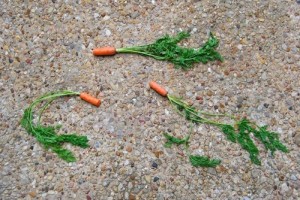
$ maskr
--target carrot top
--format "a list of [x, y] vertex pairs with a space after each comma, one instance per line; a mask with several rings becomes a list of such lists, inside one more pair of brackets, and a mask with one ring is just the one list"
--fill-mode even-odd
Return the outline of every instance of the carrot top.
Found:
[[[29, 107], [25, 109], [24, 114], [21, 120], [21, 126], [26, 129], [26, 131], [37, 139], [39, 143], [40, 143], [47, 149], [51, 148], [53, 152], [55, 152], [59, 157], [68, 162], [74, 162], [76, 159], [71, 151], [62, 147], [63, 143], [67, 143], [84, 148], [88, 147], [88, 140], [86, 136], [81, 136], [74, 134], [66, 134], [58, 135], [57, 133], [61, 126], [58, 125], [54, 126], [45, 126], [41, 124], [41, 116], [45, 109], [49, 106], [51, 102], [60, 97], [66, 96], [70, 96], [79, 95], [79, 92], [65, 91], [60, 91], [58, 92], [52, 92], [44, 95], [40, 97], [31, 103]], [[35, 107], [42, 102], [46, 102], [39, 111], [38, 119], [37, 123], [33, 123], [34, 117], [33, 112]]]
[[223, 61], [222, 55], [215, 50], [218, 46], [219, 42], [211, 33], [209, 38], [207, 42], [203, 44], [201, 48], [197, 49], [191, 48], [186, 48], [176, 45], [181, 41], [189, 37], [191, 35], [186, 32], [179, 32], [176, 36], [172, 37], [166, 34], [164, 37], [157, 39], [154, 43], [146, 45], [129, 47], [123, 48], [118, 48], [116, 53], [127, 53], [138, 54], [151, 57], [158, 60], [162, 60], [172, 62], [176, 68], [188, 69], [192, 67], [194, 63], [206, 63], [210, 61], [217, 60]]

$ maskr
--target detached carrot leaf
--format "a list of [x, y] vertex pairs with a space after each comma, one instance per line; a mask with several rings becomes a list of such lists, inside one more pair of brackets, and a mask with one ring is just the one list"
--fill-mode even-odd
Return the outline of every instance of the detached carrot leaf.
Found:
[[194, 167], [215, 167], [221, 163], [221, 160], [217, 159], [210, 159], [207, 157], [205, 156], [191, 155], [190, 154], [189, 159], [191, 163]]
[[185, 144], [188, 142], [190, 136], [189, 135], [182, 139], [174, 137], [166, 133], [163, 133], [164, 137], [168, 140], [167, 141], [164, 146], [167, 148], [169, 148], [173, 145], [171, 144], [174, 144], [178, 145]]

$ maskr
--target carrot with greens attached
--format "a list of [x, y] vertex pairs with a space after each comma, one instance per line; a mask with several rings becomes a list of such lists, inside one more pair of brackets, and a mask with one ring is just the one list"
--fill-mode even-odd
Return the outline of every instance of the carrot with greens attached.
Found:
[[[229, 141], [240, 144], [242, 148], [248, 152], [250, 156], [250, 160], [256, 165], [260, 165], [261, 163], [260, 159], [258, 158], [259, 154], [259, 150], [254, 143], [254, 140], [250, 137], [252, 133], [255, 138], [259, 141], [261, 141], [266, 149], [271, 151], [272, 156], [276, 150], [284, 152], [289, 152], [288, 148], [280, 142], [278, 133], [267, 130], [267, 126], [258, 126], [256, 123], [252, 122], [245, 118], [239, 120], [235, 117], [227, 114], [214, 114], [196, 110], [196, 108], [185, 102], [180, 98], [175, 97], [167, 94], [167, 91], [160, 86], [156, 82], [151, 81], [149, 86], [162, 96], [166, 96], [172, 105], [176, 108], [178, 112], [188, 120], [196, 124], [208, 124], [213, 125], [219, 128], [224, 134]], [[234, 121], [234, 123], [230, 124], [219, 122], [220, 117], [229, 117], [229, 119]], [[197, 160], [201, 163], [207, 159], [196, 159], [190, 158], [191, 162], [195, 162]]]
[[[84, 148], [88, 148], [88, 140], [86, 136], [81, 136], [74, 134], [64, 134], [58, 135], [57, 133], [60, 127], [59, 125], [55, 126], [46, 126], [41, 124], [41, 118], [42, 114], [49, 105], [53, 101], [60, 97], [69, 96], [80, 96], [84, 100], [89, 103], [96, 106], [100, 106], [101, 101], [85, 93], [81, 93], [70, 91], [64, 90], [66, 91], [61, 91], [48, 93], [40, 97], [31, 103], [29, 107], [25, 109], [24, 114], [21, 120], [21, 126], [32, 136], [36, 137], [37, 141], [43, 145], [46, 149], [50, 149], [58, 155], [59, 157], [68, 162], [74, 162], [76, 159], [71, 151], [62, 147], [63, 143], [70, 143], [73, 145], [78, 146]], [[33, 112], [35, 107], [39, 104], [43, 103], [45, 102], [43, 106], [39, 110], [38, 118], [37, 123], [34, 123], [34, 114]]]
[[194, 63], [201, 63], [205, 64], [209, 61], [220, 60], [218, 61], [223, 61], [222, 56], [215, 50], [218, 46], [219, 42], [211, 33], [209, 39], [202, 47], [198, 49], [190, 48], [186, 48], [176, 45], [182, 40], [187, 38], [191, 35], [186, 32], [180, 32], [174, 37], [167, 35], [161, 38], [157, 39], [154, 43], [146, 45], [129, 47], [122, 48], [108, 47], [97, 48], [92, 51], [95, 56], [100, 56], [115, 55], [116, 53], [120, 53], [139, 54], [144, 56], [148, 56], [158, 60], [168, 61], [174, 63], [176, 68], [180, 68], [187, 69], [191, 68]]

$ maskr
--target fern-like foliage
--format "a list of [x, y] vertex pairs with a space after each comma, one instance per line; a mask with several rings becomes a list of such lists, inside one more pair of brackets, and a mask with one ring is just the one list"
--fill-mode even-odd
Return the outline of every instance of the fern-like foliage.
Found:
[[166, 148], [170, 148], [173, 144], [179, 145], [183, 144], [187, 144], [190, 137], [190, 135], [189, 135], [182, 139], [174, 137], [166, 133], [163, 133], [164, 137], [168, 140], [167, 141], [164, 145]]
[[[46, 94], [42, 96], [33, 102], [29, 107], [25, 109], [23, 116], [21, 120], [21, 126], [30, 134], [35, 137], [39, 143], [43, 145], [46, 149], [50, 149], [58, 155], [59, 157], [68, 162], [72, 162], [76, 161], [76, 159], [71, 151], [62, 147], [63, 143], [70, 143], [70, 144], [84, 148], [88, 147], [88, 140], [86, 136], [79, 136], [75, 134], [66, 134], [58, 135], [58, 132], [61, 126], [47, 126], [41, 125], [40, 121], [42, 113], [51, 102], [56, 99], [60, 97], [65, 96], [78, 95], [78, 92], [66, 91], [61, 91], [57, 92], [54, 92]], [[35, 124], [33, 121], [33, 111], [37, 104], [38, 104], [44, 101], [48, 102], [40, 109], [39, 116], [39, 121]]]
[[174, 63], [176, 68], [180, 68], [187, 69], [191, 68], [194, 63], [198, 63], [200, 62], [205, 64], [209, 61], [218, 60], [223, 61], [222, 56], [215, 50], [218, 46], [219, 42], [211, 33], [209, 39], [200, 49], [186, 48], [178, 46], [177, 44], [184, 39], [189, 38], [190, 34], [186, 32], [180, 32], [174, 37], [167, 35], [161, 38], [157, 39], [154, 43], [146, 45], [141, 46], [137, 46], [125, 48], [121, 48], [117, 49], [117, 53], [130, 53], [141, 54], [141, 55], [153, 57], [154, 59], [168, 61]]
[[205, 156], [191, 155], [190, 154], [189, 159], [191, 163], [194, 167], [215, 167], [221, 163], [221, 160], [217, 159], [210, 159], [207, 157]]

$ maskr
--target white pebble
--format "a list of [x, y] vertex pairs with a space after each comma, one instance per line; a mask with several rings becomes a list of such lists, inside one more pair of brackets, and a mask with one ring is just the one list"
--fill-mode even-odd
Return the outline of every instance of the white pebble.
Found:
[[111, 35], [111, 31], [108, 29], [105, 30], [105, 35], [108, 36], [110, 36]]

